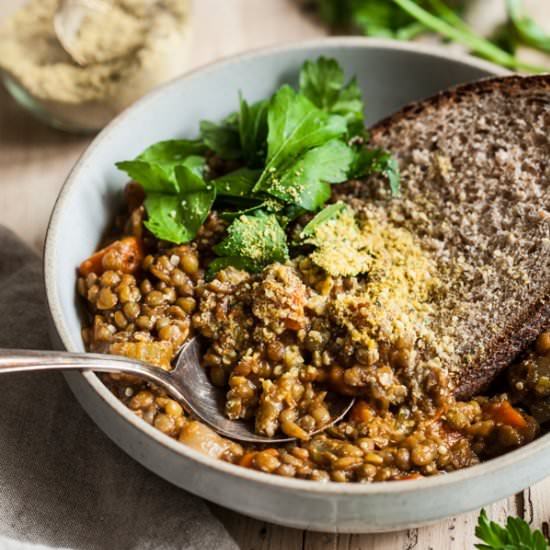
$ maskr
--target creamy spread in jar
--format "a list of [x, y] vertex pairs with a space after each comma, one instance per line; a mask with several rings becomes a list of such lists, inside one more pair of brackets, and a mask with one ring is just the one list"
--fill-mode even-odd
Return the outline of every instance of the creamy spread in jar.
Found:
[[7, 86], [17, 98], [54, 124], [63, 128], [90, 131], [99, 129], [118, 113], [154, 87], [178, 75], [185, 69], [190, 35], [189, 28], [189, 2], [185, 0], [114, 0], [107, 15], [85, 18], [76, 38], [78, 47], [91, 62], [85, 66], [78, 65], [62, 47], [55, 33], [53, 20], [60, 5], [59, 0], [32, 0], [0, 25], [0, 69], [4, 74]]

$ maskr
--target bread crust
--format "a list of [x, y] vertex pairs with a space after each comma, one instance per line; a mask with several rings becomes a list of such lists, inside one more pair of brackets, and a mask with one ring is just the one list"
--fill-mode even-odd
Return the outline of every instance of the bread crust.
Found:
[[441, 92], [434, 96], [407, 105], [397, 112], [376, 123], [370, 130], [371, 141], [375, 145], [388, 128], [405, 120], [411, 120], [428, 111], [451, 106], [473, 96], [474, 97], [499, 91], [510, 96], [532, 91], [536, 89], [541, 92], [550, 93], [550, 74], [527, 76], [516, 75], [505, 77], [492, 77], [453, 87]]
[[[484, 352], [464, 362], [454, 380], [456, 385], [455, 394], [457, 398], [467, 399], [487, 388], [497, 375], [546, 328], [550, 325], [550, 273], [547, 282], [533, 293], [533, 301], [519, 303], [516, 317], [497, 320], [498, 332], [492, 335], [487, 331], [488, 338], [484, 343]], [[451, 109], [458, 104], [471, 101], [486, 95], [497, 93], [510, 98], [518, 96], [529, 97], [530, 101], [541, 102], [545, 105], [550, 105], [550, 74], [525, 77], [515, 76], [491, 78], [455, 87], [424, 100], [408, 105], [398, 112], [377, 123], [371, 130], [371, 144], [392, 150], [392, 145], [389, 137], [401, 123], [421, 121], [423, 117], [444, 109]]]

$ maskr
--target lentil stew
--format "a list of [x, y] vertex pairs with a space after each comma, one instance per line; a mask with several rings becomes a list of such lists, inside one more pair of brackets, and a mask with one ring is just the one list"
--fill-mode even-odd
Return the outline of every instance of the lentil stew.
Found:
[[[230, 267], [219, 272], [210, 280], [204, 279], [213, 244], [219, 240], [227, 224], [212, 212], [191, 244], [174, 246], [156, 239], [143, 230], [143, 206], [130, 203], [131, 209], [117, 221], [115, 230], [122, 236], [90, 258], [95, 270], [89, 270], [89, 260], [82, 264], [77, 285], [88, 315], [82, 333], [88, 350], [126, 355], [168, 369], [182, 344], [192, 335], [199, 334], [209, 343], [203, 361], [213, 384], [227, 391], [226, 410], [227, 417], [253, 419], [258, 433], [270, 435], [280, 430], [298, 440], [277, 448], [247, 448], [224, 439], [186, 414], [182, 407], [160, 389], [126, 375], [103, 375], [103, 379], [114, 394], [139, 416], [164, 433], [209, 454], [240, 465], [283, 476], [336, 481], [374, 481], [415, 478], [463, 468], [531, 442], [550, 415], [547, 397], [550, 392], [550, 332], [542, 333], [532, 348], [509, 369], [500, 392], [490, 396], [479, 396], [470, 401], [455, 401], [443, 368], [426, 365], [420, 378], [411, 373], [419, 343], [434, 337], [422, 324], [407, 317], [408, 326], [394, 340], [385, 331], [389, 318], [383, 315], [397, 306], [380, 294], [385, 287], [369, 290], [369, 278], [330, 276], [302, 254], [286, 264], [275, 263], [256, 275]], [[395, 228], [374, 229], [376, 223], [368, 221], [364, 230], [387, 233], [378, 252], [389, 264], [377, 266], [381, 274], [401, 258], [403, 274], [420, 265], [428, 271], [433, 268], [411, 236]], [[309, 438], [307, 433], [329, 421], [325, 397], [332, 391], [359, 398], [347, 418], [320, 435]], [[411, 303], [437, 292], [433, 276], [403, 290]], [[379, 312], [363, 307], [366, 294], [380, 306]], [[420, 302], [413, 315], [429, 312], [430, 301]], [[394, 246], [398, 241], [406, 253]]]
[[[272, 474], [320, 481], [367, 482], [417, 478], [458, 470], [532, 442], [550, 417], [550, 331], [543, 332], [486, 395], [458, 401], [446, 366], [457, 355], [444, 326], [433, 321], [449, 273], [425, 242], [355, 191], [365, 183], [356, 179], [377, 171], [389, 180], [393, 194], [398, 192], [398, 171], [387, 152], [368, 149], [367, 137], [357, 128], [357, 113], [347, 112], [348, 122], [341, 127], [347, 141], [328, 141], [294, 157], [291, 175], [278, 165], [268, 150], [251, 146], [236, 155], [227, 146], [240, 127], [231, 116], [220, 126], [204, 125], [201, 141], [164, 142], [156, 163], [150, 163], [153, 148], [122, 166], [133, 179], [125, 188], [125, 204], [101, 248], [81, 264], [76, 287], [84, 305], [83, 340], [89, 351], [126, 355], [169, 370], [182, 346], [194, 335], [206, 342], [203, 363], [212, 384], [224, 390], [226, 417], [251, 421], [260, 435], [286, 434], [296, 441], [275, 447], [246, 446], [224, 439], [188, 414], [160, 388], [125, 374], [102, 375], [102, 380], [127, 407], [166, 435], [222, 460]], [[246, 117], [258, 117], [253, 136], [270, 146], [279, 92], [270, 100], [245, 107]], [[308, 182], [317, 178], [308, 160], [313, 154], [316, 167], [320, 148], [345, 164], [345, 171], [333, 170], [329, 186], [324, 175], [305, 194], [301, 175], [308, 172]], [[330, 423], [329, 400], [334, 393], [356, 397], [356, 403], [345, 419], [315, 436], [308, 434]], [[285, 88], [287, 110], [314, 106]], [[342, 122], [316, 112], [317, 118], [333, 128]], [[355, 155], [366, 166], [368, 172], [359, 172], [350, 158]], [[326, 60], [308, 68], [322, 72]], [[267, 155], [263, 173], [258, 158]], [[248, 120], [241, 111], [240, 128]], [[310, 205], [312, 195], [324, 198]]]

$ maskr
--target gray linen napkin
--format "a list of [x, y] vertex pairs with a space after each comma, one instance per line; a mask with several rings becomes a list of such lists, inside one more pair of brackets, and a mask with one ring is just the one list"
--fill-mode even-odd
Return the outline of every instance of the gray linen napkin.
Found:
[[[58, 373], [0, 375], [0, 550], [37, 550], [35, 544], [79, 550], [206, 549], [224, 550], [237, 548], [236, 543], [200, 499], [174, 487], [146, 470], [116, 447], [88, 418]], [[0, 348], [48, 349], [47, 319], [39, 259], [9, 231], [0, 226]]]

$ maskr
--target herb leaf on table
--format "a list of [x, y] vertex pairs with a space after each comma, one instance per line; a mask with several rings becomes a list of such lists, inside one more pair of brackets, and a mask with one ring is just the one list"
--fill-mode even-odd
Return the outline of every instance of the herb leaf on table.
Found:
[[508, 517], [504, 527], [494, 522], [489, 520], [485, 510], [482, 509], [478, 518], [478, 523], [475, 529], [475, 536], [483, 542], [475, 545], [476, 549], [481, 550], [548, 550], [548, 543], [540, 530], [536, 530], [532, 531], [528, 523], [522, 519], [517, 517]]

